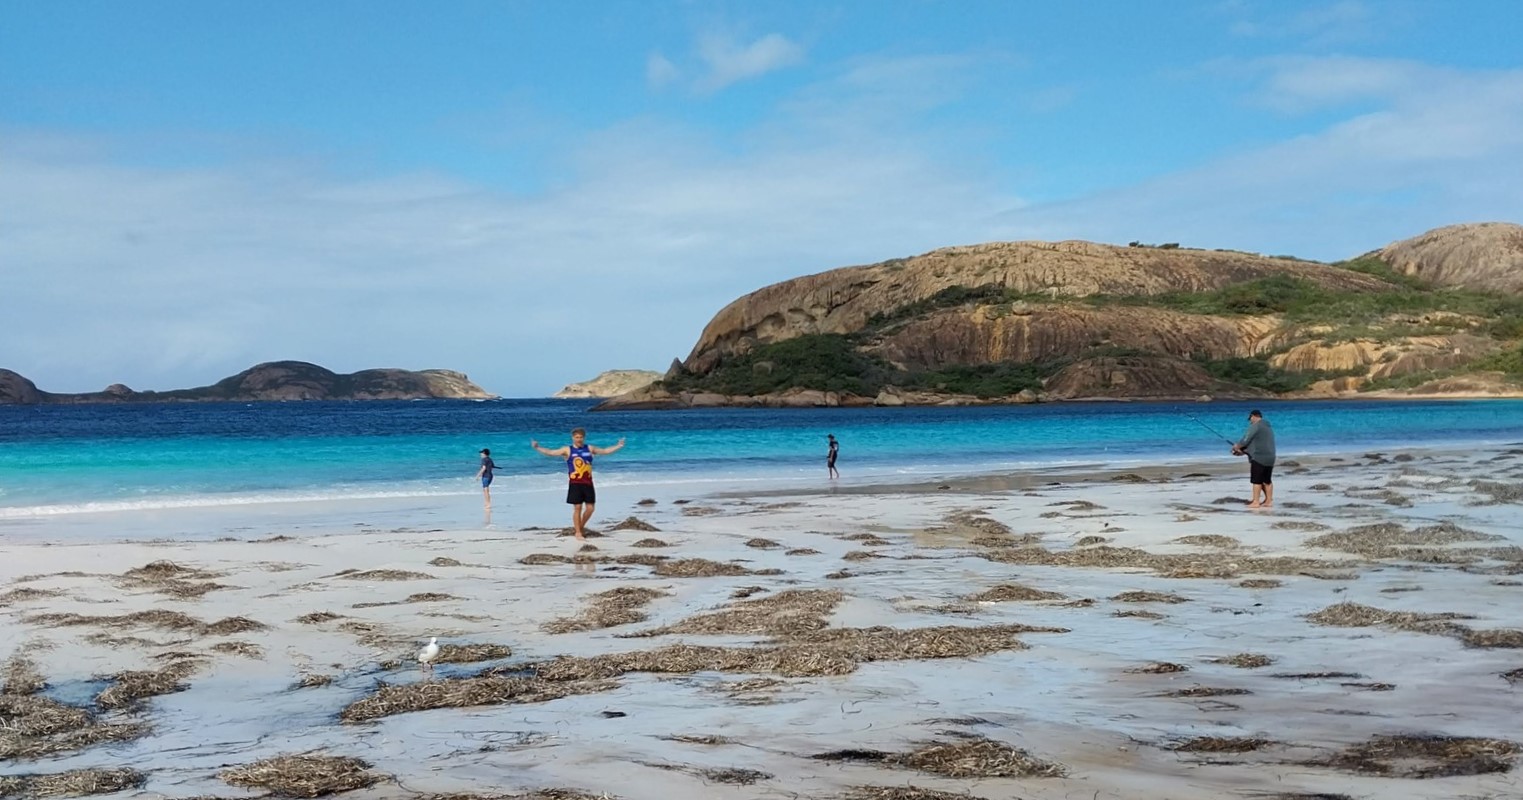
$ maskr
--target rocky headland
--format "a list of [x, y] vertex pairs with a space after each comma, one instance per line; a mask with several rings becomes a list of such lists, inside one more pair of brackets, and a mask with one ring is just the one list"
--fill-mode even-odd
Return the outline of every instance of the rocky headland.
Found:
[[919, 256], [825, 271], [764, 287], [727, 304], [706, 326], [688, 357], [675, 363], [661, 381], [607, 401], [598, 408], [672, 408], [718, 406], [832, 406], [1002, 403], [1089, 399], [1176, 399], [1369, 396], [1523, 396], [1523, 226], [1505, 222], [1447, 226], [1338, 263], [1164, 244], [1109, 245], [1086, 242], [1004, 242], [939, 249]]
[[33, 382], [13, 371], [0, 368], [0, 404], [60, 404], [158, 402], [241, 402], [327, 400], [491, 399], [496, 397], [469, 380], [465, 374], [446, 370], [369, 369], [347, 374], [336, 373], [315, 364], [297, 361], [280, 361], [260, 364], [209, 386], [169, 391], [137, 391], [116, 383], [97, 393], [52, 393], [39, 390]]
[[642, 388], [663, 378], [663, 373], [647, 370], [609, 370], [588, 381], [569, 384], [554, 394], [553, 398], [611, 398]]

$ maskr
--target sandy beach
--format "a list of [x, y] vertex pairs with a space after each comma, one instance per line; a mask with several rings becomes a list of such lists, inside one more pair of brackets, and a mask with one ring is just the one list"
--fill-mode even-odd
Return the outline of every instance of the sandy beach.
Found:
[[[1478, 452], [1353, 453], [1281, 462], [1276, 509], [1248, 511], [1242, 465], [1009, 476], [816, 492], [605, 498], [586, 549], [554, 527], [524, 530], [511, 507], [499, 509], [493, 526], [374, 528], [357, 509], [349, 533], [263, 530], [213, 541], [62, 541], [0, 545], [0, 633], [8, 659], [0, 705], [0, 793], [25, 797], [89, 791], [148, 797], [316, 796], [338, 790], [353, 798], [460, 796], [671, 798], [1064, 798], [1502, 798], [1523, 796], [1516, 765], [1523, 754], [1523, 525], [1519, 525], [1523, 448], [1502, 446]], [[431, 675], [412, 655], [433, 636], [444, 648]]]

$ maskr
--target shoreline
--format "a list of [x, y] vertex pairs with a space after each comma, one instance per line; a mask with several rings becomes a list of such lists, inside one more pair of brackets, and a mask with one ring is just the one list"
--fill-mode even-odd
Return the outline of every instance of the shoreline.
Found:
[[[0, 763], [0, 775], [131, 768], [153, 797], [231, 796], [220, 776], [230, 767], [297, 753], [365, 760], [352, 800], [562, 788], [635, 800], [691, 800], [774, 795], [836, 800], [862, 787], [919, 786], [970, 798], [1202, 800], [1296, 792], [1425, 799], [1502, 796], [1516, 790], [1523, 688], [1501, 677], [1523, 667], [1515, 608], [1523, 592], [1523, 532], [1516, 529], [1517, 502], [1487, 495], [1523, 478], [1523, 447], [1498, 446], [1302, 462], [1268, 511], [1246, 512], [1240, 461], [1200, 479], [1148, 474], [1026, 486], [965, 484], [953, 490], [675, 496], [645, 506], [618, 499], [599, 511], [592, 551], [505, 508], [493, 529], [413, 518], [393, 529], [372, 515], [343, 532], [308, 536], [303, 515], [226, 540], [0, 543], [0, 629], [41, 687], [28, 701], [87, 707], [125, 740]], [[1455, 757], [1421, 749], [1392, 763], [1367, 748], [1381, 736], [1459, 736]], [[433, 635], [461, 658], [423, 675], [411, 655]], [[843, 751], [879, 751], [884, 759], [829, 760]], [[114, 686], [137, 697], [120, 707], [101, 692]], [[607, 526], [629, 515], [644, 527], [617, 532]], [[66, 745], [52, 733], [27, 747]]]

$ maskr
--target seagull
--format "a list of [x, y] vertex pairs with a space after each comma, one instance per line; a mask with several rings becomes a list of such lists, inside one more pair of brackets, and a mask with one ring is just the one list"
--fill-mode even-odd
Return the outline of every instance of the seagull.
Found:
[[432, 672], [433, 666], [432, 662], [437, 658], [440, 652], [440, 648], [437, 642], [437, 637], [431, 637], [429, 644], [422, 648], [417, 654], [417, 659], [425, 671]]

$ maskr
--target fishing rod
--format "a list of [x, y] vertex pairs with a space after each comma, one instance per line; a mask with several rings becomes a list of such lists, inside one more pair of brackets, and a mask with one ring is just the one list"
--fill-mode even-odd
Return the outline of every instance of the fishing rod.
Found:
[[1231, 440], [1200, 420], [1192, 414], [1185, 415], [1206, 430], [1231, 445], [1237, 445]]

